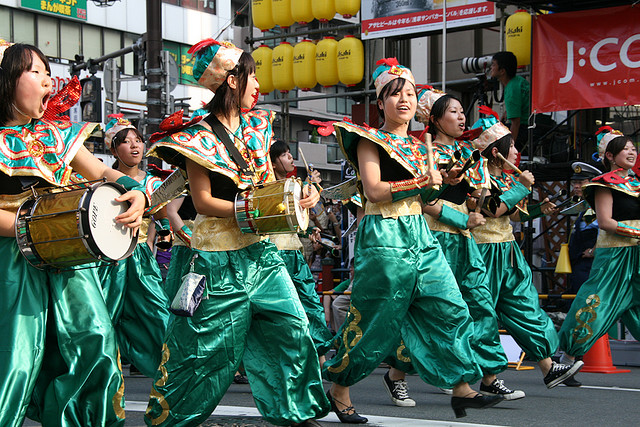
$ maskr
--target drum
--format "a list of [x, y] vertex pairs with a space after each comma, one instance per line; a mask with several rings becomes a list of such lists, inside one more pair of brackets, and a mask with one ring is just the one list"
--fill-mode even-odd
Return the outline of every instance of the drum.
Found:
[[137, 243], [137, 239], [132, 230], [123, 225], [115, 222], [115, 217], [128, 209], [129, 202], [117, 202], [113, 200], [126, 192], [120, 184], [106, 182], [93, 184], [88, 188], [81, 188], [44, 194], [23, 203], [17, 212], [16, 225], [16, 233], [19, 249], [28, 262], [38, 269], [50, 268], [61, 269], [98, 261], [116, 261], [128, 257], [133, 251]]
[[301, 209], [299, 202], [302, 197], [302, 182], [296, 178], [289, 178], [284, 180], [261, 184], [237, 195], [235, 202], [235, 215], [239, 228], [243, 233], [262, 234], [293, 233], [307, 229], [309, 221], [308, 209]]

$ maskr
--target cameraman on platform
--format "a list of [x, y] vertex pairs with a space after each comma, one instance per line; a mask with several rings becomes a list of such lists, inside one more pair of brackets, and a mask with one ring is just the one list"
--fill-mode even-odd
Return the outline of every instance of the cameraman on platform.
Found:
[[517, 58], [512, 52], [506, 51], [501, 51], [493, 55], [490, 70], [490, 76], [500, 81], [504, 87], [504, 102], [506, 115], [501, 118], [509, 127], [517, 148], [521, 153], [529, 138], [527, 129], [530, 112], [530, 83], [521, 76], [516, 75], [517, 67]]

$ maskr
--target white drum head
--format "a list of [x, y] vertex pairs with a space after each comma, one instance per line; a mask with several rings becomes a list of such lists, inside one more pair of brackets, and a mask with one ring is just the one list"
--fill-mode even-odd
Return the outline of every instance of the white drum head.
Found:
[[301, 208], [300, 204], [300, 200], [302, 197], [302, 187], [299, 180], [295, 179], [289, 179], [285, 185], [285, 191], [291, 191], [293, 195], [294, 199], [294, 203], [295, 215], [299, 229], [304, 230], [308, 229], [309, 219], [308, 209]]
[[119, 260], [126, 256], [131, 246], [134, 237], [131, 229], [122, 224], [116, 223], [115, 217], [125, 212], [128, 208], [127, 202], [117, 202], [113, 200], [123, 194], [114, 187], [110, 185], [99, 185], [92, 194], [90, 199], [88, 213], [90, 234], [92, 239], [103, 255], [113, 260]]

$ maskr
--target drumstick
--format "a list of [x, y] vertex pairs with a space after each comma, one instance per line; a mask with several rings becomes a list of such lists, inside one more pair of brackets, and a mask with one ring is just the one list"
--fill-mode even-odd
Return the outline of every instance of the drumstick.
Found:
[[460, 176], [465, 173], [465, 172], [479, 161], [481, 156], [479, 150], [474, 150], [469, 158], [465, 163], [462, 169], [459, 174]]
[[504, 162], [505, 165], [510, 169], [514, 170], [516, 173], [521, 174], [522, 174], [522, 171], [512, 163], [507, 160], [502, 154], [498, 152], [497, 154], [497, 158]]
[[461, 158], [461, 153], [459, 150], [455, 150], [452, 157], [449, 161], [445, 169], [444, 168], [445, 172], [449, 172], [456, 164]]
[[[427, 154], [428, 170], [433, 172], [434, 168], [433, 150], [432, 143], [432, 138], [430, 133], [426, 133], [425, 143], [427, 147]], [[436, 190], [440, 188], [439, 187], [438, 184], [431, 187]]]
[[309, 182], [310, 183], [315, 186], [319, 194], [320, 193], [321, 193], [323, 189], [322, 188], [318, 183], [312, 181], [311, 173], [311, 169], [305, 158], [303, 152], [298, 146], [298, 150], [301, 158], [305, 166], [305, 168], [307, 172], [307, 178]]

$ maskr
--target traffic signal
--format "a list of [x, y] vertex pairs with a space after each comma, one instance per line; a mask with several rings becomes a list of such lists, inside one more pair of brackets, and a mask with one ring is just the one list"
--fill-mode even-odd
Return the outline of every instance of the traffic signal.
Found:
[[92, 76], [80, 80], [82, 88], [80, 102], [82, 121], [91, 122], [102, 122], [102, 103], [101, 90], [102, 92], [101, 80], [97, 77], [92, 75]]

